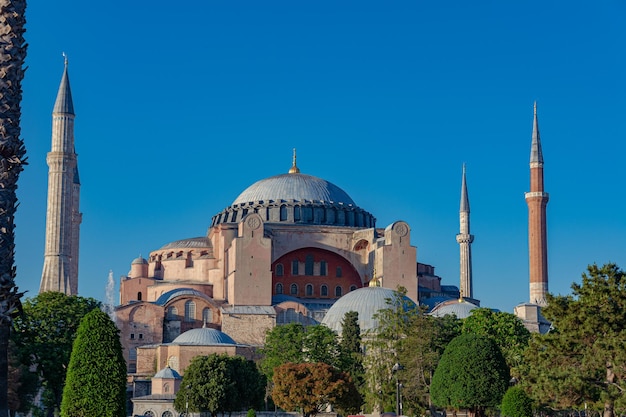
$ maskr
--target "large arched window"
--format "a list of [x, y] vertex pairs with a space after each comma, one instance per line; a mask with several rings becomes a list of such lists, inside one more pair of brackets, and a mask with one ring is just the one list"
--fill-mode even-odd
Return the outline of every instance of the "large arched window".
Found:
[[299, 273], [299, 261], [296, 259], [292, 261], [292, 275], [298, 275]]
[[285, 205], [281, 205], [280, 208], [280, 221], [287, 221], [288, 217], [287, 208]]
[[293, 295], [298, 295], [298, 288], [297, 284], [293, 283], [295, 284], [291, 284], [290, 289], [290, 294]]
[[207, 308], [204, 308], [202, 313], [203, 323], [212, 323], [213, 321], [213, 312], [210, 308], [206, 307]]
[[342, 270], [340, 266], [339, 265], [336, 269], [336, 277], [342, 277]]
[[313, 296], [313, 285], [311, 284], [307, 284], [306, 287], [306, 296]]
[[187, 322], [191, 322], [195, 320], [196, 310], [196, 306], [194, 302], [190, 300], [185, 303], [185, 321]]
[[328, 289], [327, 285], [322, 285], [320, 288], [320, 295], [324, 297], [328, 296]]
[[327, 263], [325, 260], [321, 260], [320, 263], [320, 275], [322, 276], [326, 276], [327, 274]]
[[177, 307], [173, 306], [169, 306], [167, 312], [167, 319], [170, 320], [176, 320], [178, 315], [178, 312]]
[[282, 264], [277, 264], [276, 267], [276, 271], [275, 269], [276, 276], [283, 276], [284, 274], [284, 268]]
[[276, 294], [283, 294], [283, 284], [281, 283], [277, 283], [276, 286]]
[[337, 297], [341, 297], [342, 295], [342, 287], [340, 286], [336, 286], [335, 291], [335, 296]]
[[308, 255], [306, 256], [305, 261], [305, 275], [309, 276], [313, 276], [314, 264], [314, 259], [313, 255]]

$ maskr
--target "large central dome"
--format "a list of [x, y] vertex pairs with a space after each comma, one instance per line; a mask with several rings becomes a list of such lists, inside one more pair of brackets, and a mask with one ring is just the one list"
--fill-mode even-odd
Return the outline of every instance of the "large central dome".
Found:
[[375, 218], [369, 213], [358, 207], [347, 193], [337, 186], [323, 179], [309, 175], [301, 174], [296, 162], [294, 150], [293, 165], [287, 174], [278, 175], [263, 179], [253, 184], [246, 189], [235, 199], [231, 205], [213, 217], [211, 227], [225, 223], [236, 223], [242, 220], [247, 214], [256, 213], [267, 223], [324, 225], [346, 227], [370, 228], [375, 227]]
[[308, 201], [341, 203], [348, 205], [356, 205], [347, 193], [337, 186], [323, 179], [305, 174], [295, 173], [289, 173], [275, 176], [260, 180], [253, 184], [241, 193], [234, 201], [232, 205], [261, 201], [268, 201], [293, 200], [303, 202]]

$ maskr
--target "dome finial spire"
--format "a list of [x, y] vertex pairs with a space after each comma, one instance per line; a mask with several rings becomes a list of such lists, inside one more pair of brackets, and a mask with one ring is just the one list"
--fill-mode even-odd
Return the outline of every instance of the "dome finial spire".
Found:
[[293, 153], [292, 166], [289, 171], [290, 174], [295, 173], [300, 173], [300, 171], [296, 163], [297, 156], [296, 155], [296, 148], [293, 148]]

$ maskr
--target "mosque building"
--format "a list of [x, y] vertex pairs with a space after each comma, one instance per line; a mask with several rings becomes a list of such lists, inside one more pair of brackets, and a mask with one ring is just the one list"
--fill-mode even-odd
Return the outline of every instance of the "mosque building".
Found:
[[[320, 324], [337, 300], [377, 287], [394, 290], [402, 286], [411, 302], [418, 303], [421, 286], [428, 290], [424, 293], [458, 298], [458, 287], [443, 287], [432, 266], [417, 264], [417, 249], [410, 244], [411, 230], [407, 223], [399, 220], [384, 228], [377, 228], [375, 216], [356, 204], [343, 189], [323, 179], [302, 173], [297, 165], [295, 150], [289, 172], [257, 181], [239, 194], [231, 204], [213, 216], [207, 235], [178, 240], [151, 252], [146, 259], [140, 257], [133, 261], [128, 275], [120, 279], [120, 305], [115, 309], [130, 372], [143, 377], [140, 364], [141, 346], [170, 343], [186, 332], [203, 326], [224, 332], [238, 344], [256, 347], [263, 345], [266, 331], [277, 325], [293, 322]], [[371, 306], [369, 302], [362, 300], [362, 305]]]
[[[417, 262], [417, 248], [411, 245], [411, 227], [402, 219], [378, 228], [374, 215], [360, 206], [340, 187], [324, 179], [300, 172], [294, 151], [288, 172], [257, 181], [244, 190], [227, 206], [213, 216], [206, 233], [168, 243], [132, 261], [128, 274], [120, 279], [120, 301], [114, 312], [131, 380], [146, 380], [154, 376], [154, 365], [173, 381], [182, 373], [194, 354], [225, 353], [253, 358], [257, 348], [264, 345], [266, 331], [277, 325], [298, 322], [306, 325], [323, 323], [338, 331], [345, 311], [358, 311], [362, 329], [376, 328], [373, 316], [399, 287], [406, 289], [406, 301], [428, 306], [433, 315], [455, 314], [460, 318], [466, 317], [480, 304], [473, 291], [471, 253], [470, 212], [465, 167], [461, 181], [460, 228], [456, 238], [460, 246], [460, 286], [443, 285], [433, 266]], [[52, 151], [48, 154], [49, 176], [46, 246], [40, 291], [58, 291], [77, 295], [78, 232], [81, 219], [78, 204], [80, 186], [73, 135], [74, 113], [66, 61], [65, 68], [53, 113]], [[540, 313], [547, 291], [546, 211], [548, 196], [543, 189], [543, 161], [535, 107], [531, 160], [531, 191], [525, 195], [529, 208], [530, 291], [531, 302], [516, 307], [516, 313], [529, 328], [545, 329]]]

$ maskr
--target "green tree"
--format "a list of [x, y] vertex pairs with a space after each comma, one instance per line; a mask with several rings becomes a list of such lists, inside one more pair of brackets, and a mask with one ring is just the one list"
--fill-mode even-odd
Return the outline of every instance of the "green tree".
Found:
[[572, 294], [564, 296], [547, 295], [548, 306], [542, 309], [543, 316], [552, 323], [553, 330], [544, 335], [533, 335], [526, 357], [528, 364], [527, 373], [522, 381], [530, 390], [531, 396], [541, 406], [546, 406], [554, 409], [583, 408], [585, 403], [602, 411], [605, 417], [611, 417], [626, 410], [626, 297], [626, 273], [615, 264], [610, 263], [600, 267], [591, 264], [583, 275], [581, 284], [572, 284]]
[[[389, 308], [380, 310], [375, 316], [380, 323], [375, 331], [365, 335], [365, 345], [367, 353], [364, 359], [366, 374], [365, 400], [368, 410], [396, 411], [396, 383], [402, 383], [403, 410], [408, 414], [420, 414], [430, 407], [430, 399], [429, 394], [432, 377], [440, 357], [449, 341], [459, 334], [460, 322], [452, 316], [437, 318], [427, 315], [404, 296], [404, 291], [400, 288], [394, 299], [388, 300]], [[394, 372], [391, 368], [398, 363], [402, 368]]]
[[513, 386], [507, 390], [502, 400], [501, 409], [501, 417], [532, 417], [533, 413], [532, 400], [520, 386]]
[[35, 370], [42, 382], [44, 390], [44, 406], [49, 416], [60, 407], [67, 370], [69, 365], [72, 348], [82, 318], [91, 311], [100, 307], [100, 302], [92, 298], [87, 298], [76, 296], [70, 296], [57, 292], [44, 292], [31, 299], [27, 299], [23, 305], [23, 314], [14, 320], [14, 331], [12, 336], [17, 348], [16, 354], [21, 364]]
[[346, 313], [342, 321], [342, 333], [340, 343], [340, 350], [342, 357], [341, 364], [341, 369], [350, 374], [356, 386], [360, 388], [363, 384], [364, 380], [363, 353], [360, 327], [358, 321], [358, 312], [351, 311]]
[[237, 356], [232, 357], [225, 354], [210, 354], [212, 355], [195, 357], [185, 371], [182, 382], [174, 403], [176, 410], [180, 412], [186, 411], [188, 405], [189, 412], [210, 412], [212, 416], [222, 412], [240, 411], [261, 406], [265, 389], [264, 379], [253, 362]]
[[499, 348], [493, 340], [470, 333], [466, 333], [455, 338], [447, 346], [440, 360], [433, 377], [431, 387], [431, 400], [437, 406], [458, 409], [467, 409], [474, 415], [479, 416], [483, 415], [486, 408], [499, 406], [508, 386], [510, 378], [509, 369]]
[[325, 325], [317, 325], [305, 327], [297, 322], [285, 325], [277, 326], [267, 332], [265, 345], [261, 351], [263, 358], [260, 364], [261, 371], [271, 380], [273, 376], [273, 370], [280, 365], [287, 363], [320, 362], [341, 368], [341, 358], [337, 334]]
[[81, 321], [73, 347], [61, 404], [61, 417], [124, 417], [126, 413], [126, 367], [119, 335], [119, 331], [108, 315], [99, 309], [95, 309], [88, 313]]
[[287, 411], [301, 410], [302, 414], [307, 417], [317, 414], [329, 405], [346, 410], [355, 410], [354, 397], [356, 390], [349, 375], [325, 363], [288, 363], [277, 367], [274, 371], [272, 397], [277, 405]]
[[27, 45], [24, 39], [26, 0], [0, 0], [0, 22], [2, 29], [0, 39], [0, 111], [0, 415], [8, 415], [8, 358], [9, 342], [13, 318], [20, 309], [20, 300], [23, 294], [19, 292], [16, 284], [14, 221], [17, 205], [17, 182], [26, 162], [25, 157], [26, 151], [21, 136], [21, 121], [22, 81], [24, 77], [24, 67]]
[[493, 338], [500, 348], [511, 371], [512, 376], [520, 379], [519, 368], [523, 363], [524, 352], [528, 345], [530, 338], [530, 333], [524, 326], [521, 320], [513, 314], [505, 312], [497, 312], [487, 308], [479, 308], [473, 310], [471, 315], [463, 320], [462, 329], [462, 333], [473, 333], [481, 336]]

